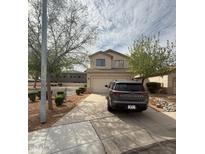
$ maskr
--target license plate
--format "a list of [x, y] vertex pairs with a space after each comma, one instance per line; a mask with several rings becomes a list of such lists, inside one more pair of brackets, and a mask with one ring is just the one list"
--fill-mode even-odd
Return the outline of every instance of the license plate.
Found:
[[133, 110], [131, 109], [136, 109], [136, 106], [134, 105], [128, 105], [128, 109]]

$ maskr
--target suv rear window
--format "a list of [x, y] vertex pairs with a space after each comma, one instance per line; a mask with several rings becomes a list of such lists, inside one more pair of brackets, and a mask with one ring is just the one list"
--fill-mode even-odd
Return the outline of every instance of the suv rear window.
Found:
[[144, 88], [142, 84], [136, 83], [117, 83], [115, 87], [115, 90], [124, 91], [144, 91]]

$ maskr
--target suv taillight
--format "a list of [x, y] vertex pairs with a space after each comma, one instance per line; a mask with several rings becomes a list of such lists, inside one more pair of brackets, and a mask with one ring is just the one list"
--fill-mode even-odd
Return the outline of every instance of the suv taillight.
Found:
[[144, 96], [148, 96], [148, 94], [149, 93], [146, 92], [142, 93]]
[[122, 93], [119, 92], [111, 92], [112, 95], [118, 96]]

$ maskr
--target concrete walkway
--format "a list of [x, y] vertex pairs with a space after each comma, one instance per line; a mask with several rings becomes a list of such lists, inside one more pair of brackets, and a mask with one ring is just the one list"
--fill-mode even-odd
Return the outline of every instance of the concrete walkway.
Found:
[[[106, 110], [106, 100], [103, 95], [91, 94], [91, 95], [56, 123], [55, 123], [53, 127], [29, 133], [29, 153], [42, 154], [50, 153], [65, 154], [75, 153], [80, 154], [102, 154], [109, 153], [107, 154], [132, 153], [133, 149], [135, 153], [147, 153], [141, 150], [144, 147], [153, 147], [151, 148], [146, 148], [148, 153], [154, 149], [156, 153], [175, 153], [175, 146], [172, 145], [175, 140], [176, 129], [175, 119], [169, 117], [159, 112], [149, 109], [142, 113], [130, 112], [119, 112], [111, 113]], [[158, 144], [158, 148], [151, 146], [149, 146]], [[170, 141], [166, 145], [164, 141]], [[172, 141], [172, 144], [169, 143]]]
[[164, 114], [176, 120], [176, 112], [163, 112]]

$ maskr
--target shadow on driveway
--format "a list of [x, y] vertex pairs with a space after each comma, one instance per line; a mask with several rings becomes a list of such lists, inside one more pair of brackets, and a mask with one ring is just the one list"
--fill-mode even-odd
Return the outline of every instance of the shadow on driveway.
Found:
[[60, 120], [52, 127], [48, 129], [34, 132], [29, 135], [29, 153], [38, 153], [42, 152], [49, 153], [75, 153], [84, 154], [95, 153], [102, 154], [106, 153], [111, 154], [113, 153], [118, 154], [132, 150], [135, 150], [144, 147], [149, 150], [150, 145], [158, 145], [159, 149], [167, 149], [169, 154], [175, 152], [175, 143], [168, 145], [162, 144], [166, 141], [175, 140], [176, 132], [176, 121], [164, 114], [149, 108], [145, 111], [141, 113], [132, 111], [116, 111], [112, 113], [107, 111], [107, 103], [104, 95], [92, 94], [69, 113]]
[[128, 125], [138, 127], [145, 129], [156, 136], [175, 138], [176, 136], [176, 120], [160, 112], [157, 112], [152, 109], [148, 108], [147, 110], [143, 112], [129, 111], [116, 111], [112, 113], [121, 120]]

